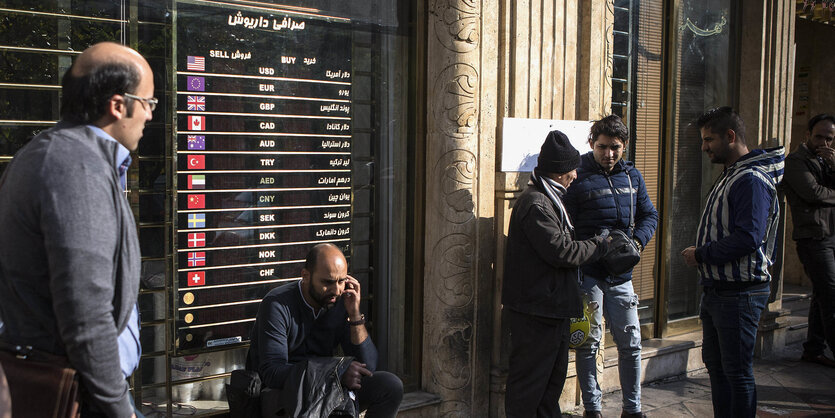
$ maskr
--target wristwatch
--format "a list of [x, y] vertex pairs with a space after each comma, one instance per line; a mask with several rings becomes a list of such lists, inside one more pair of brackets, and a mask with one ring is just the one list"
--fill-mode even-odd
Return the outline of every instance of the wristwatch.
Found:
[[351, 321], [349, 317], [347, 320], [348, 324], [350, 326], [356, 326], [363, 325], [367, 322], [366, 321], [364, 314], [361, 314], [361, 318], [359, 320], [355, 321]]

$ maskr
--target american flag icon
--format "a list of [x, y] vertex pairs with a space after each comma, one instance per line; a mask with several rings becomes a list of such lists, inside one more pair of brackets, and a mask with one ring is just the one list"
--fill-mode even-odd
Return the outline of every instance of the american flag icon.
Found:
[[193, 71], [205, 71], [205, 58], [202, 56], [187, 56], [187, 69]]
[[194, 111], [206, 111], [206, 100], [205, 96], [187, 96], [187, 110]]

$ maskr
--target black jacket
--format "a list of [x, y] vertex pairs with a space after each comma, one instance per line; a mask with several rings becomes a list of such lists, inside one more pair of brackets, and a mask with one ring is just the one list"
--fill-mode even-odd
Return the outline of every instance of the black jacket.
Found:
[[349, 395], [348, 391], [341, 383], [341, 377], [354, 359], [350, 357], [321, 357], [306, 360], [294, 365], [281, 392], [281, 396], [283, 411], [279, 415], [291, 417], [318, 417], [325, 418], [333, 416], [343, 416], [358, 417], [358, 408]]
[[516, 201], [511, 216], [507, 241], [503, 282], [502, 301], [504, 307], [521, 313], [549, 318], [573, 318], [582, 316], [581, 301], [578, 283], [578, 266], [595, 261], [606, 251], [606, 245], [599, 245], [603, 238], [595, 237], [582, 241], [575, 241], [571, 230], [560, 219], [555, 210], [555, 206], [537, 186], [529, 185]]
[[816, 239], [821, 239], [834, 233], [833, 228], [835, 224], [835, 171], [830, 170], [825, 164], [819, 161], [815, 155], [804, 144], [799, 147], [786, 158], [782, 186], [791, 209], [794, 228], [791, 237], [795, 240], [811, 238]]

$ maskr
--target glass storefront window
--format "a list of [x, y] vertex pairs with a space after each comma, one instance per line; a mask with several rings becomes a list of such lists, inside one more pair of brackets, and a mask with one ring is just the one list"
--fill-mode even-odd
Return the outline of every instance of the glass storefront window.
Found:
[[736, 15], [736, 6], [731, 0], [685, 0], [679, 2], [674, 14], [675, 21], [673, 63], [671, 69], [674, 82], [670, 106], [671, 141], [666, 145], [672, 150], [667, 185], [669, 209], [673, 215], [665, 217], [669, 246], [665, 276], [668, 280], [666, 304], [667, 320], [671, 322], [697, 316], [700, 296], [697, 271], [685, 265], [679, 252], [695, 242], [695, 233], [706, 196], [722, 168], [702, 156], [700, 135], [693, 122], [704, 111], [717, 106], [734, 105], [734, 81], [730, 75], [736, 74], [734, 56], [735, 35], [733, 22]]
[[[196, 305], [197, 291], [186, 297], [178, 270], [193, 263], [231, 261], [238, 253], [216, 258], [196, 254], [188, 259], [189, 225], [233, 229], [259, 252], [260, 237], [293, 229], [278, 225], [267, 232], [245, 222], [247, 213], [268, 216], [257, 203], [250, 207], [240, 198], [254, 197], [266, 184], [245, 191], [253, 180], [294, 190], [287, 206], [306, 202], [304, 210], [290, 211], [282, 222], [295, 225], [317, 223], [309, 217], [333, 215], [345, 234], [351, 274], [363, 283], [363, 306], [372, 336], [380, 351], [381, 367], [401, 375], [409, 388], [418, 386], [419, 360], [414, 339], [419, 337], [419, 304], [412, 302], [415, 274], [408, 269], [416, 229], [406, 223], [414, 217], [415, 127], [415, 3], [403, 0], [374, 0], [347, 2], [331, 0], [289, 0], [277, 5], [270, 2], [105, 0], [82, 2], [60, 0], [44, 2], [5, 1], [0, 8], [0, 135], [0, 174], [17, 150], [36, 133], [59, 120], [60, 80], [75, 56], [92, 43], [108, 40], [132, 46], [147, 58], [155, 74], [155, 94], [160, 100], [129, 171], [129, 199], [136, 214], [143, 260], [139, 303], [142, 316], [143, 359], [132, 381], [137, 402], [150, 414], [201, 413], [223, 406], [222, 385], [232, 369], [242, 367], [252, 318], [260, 298], [274, 286], [299, 277], [305, 247], [291, 254], [267, 278], [259, 276], [260, 268], [246, 266], [246, 274], [225, 274], [229, 291], [205, 297], [206, 307], [181, 312], [186, 300]], [[187, 195], [213, 193], [236, 205], [210, 225], [212, 216], [190, 218]], [[318, 201], [308, 189], [325, 186], [331, 176], [305, 173], [338, 167], [344, 193], [323, 193], [324, 204], [335, 195], [345, 209], [329, 212], [314, 208]], [[189, 172], [185, 157], [203, 154], [207, 167], [219, 171], [264, 169], [261, 159], [276, 158], [271, 176], [243, 172], [210, 179], [215, 173]], [[270, 34], [255, 26], [238, 33], [226, 19], [239, 13], [270, 19]], [[189, 135], [203, 135], [207, 148], [189, 149]], [[243, 49], [257, 57], [250, 62], [230, 56]], [[258, 91], [259, 85], [281, 89], [283, 83], [297, 86], [283, 91]], [[203, 334], [177, 330], [209, 324]], [[286, 233], [287, 240], [306, 241], [299, 232]], [[214, 306], [229, 302], [225, 311], [212, 312]], [[275, 141], [275, 149], [251, 146]], [[340, 113], [339, 124], [323, 115]], [[328, 73], [341, 71], [345, 77], [330, 78]], [[318, 30], [318, 41], [304, 35]], [[306, 228], [329, 236], [331, 230]], [[194, 58], [201, 57], [205, 66], [201, 70]], [[285, 175], [280, 170], [297, 170]]]
[[[662, 148], [661, 138], [662, 114], [662, 90], [663, 68], [662, 52], [664, 39], [663, 22], [664, 5], [662, 0], [616, 0], [613, 5], [613, 44], [612, 113], [620, 116], [629, 128], [631, 137], [625, 158], [633, 161], [642, 174], [651, 200], [658, 210], [661, 204], [659, 191], [661, 182], [659, 174]], [[659, 229], [654, 237], [645, 247], [641, 261], [633, 271], [633, 286], [639, 298], [639, 315], [643, 325], [654, 324], [657, 299], [657, 288], [656, 260]]]

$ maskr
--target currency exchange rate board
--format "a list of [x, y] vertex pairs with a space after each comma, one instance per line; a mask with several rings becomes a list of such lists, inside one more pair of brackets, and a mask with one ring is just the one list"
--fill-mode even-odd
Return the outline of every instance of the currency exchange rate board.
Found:
[[247, 341], [262, 297], [274, 287], [299, 278], [305, 254], [314, 243], [333, 242], [347, 252], [351, 230], [351, 43], [350, 21], [298, 9], [244, 8], [201, 1], [176, 3], [176, 134], [177, 140], [176, 275], [177, 295], [175, 332], [179, 351], [196, 350]]

